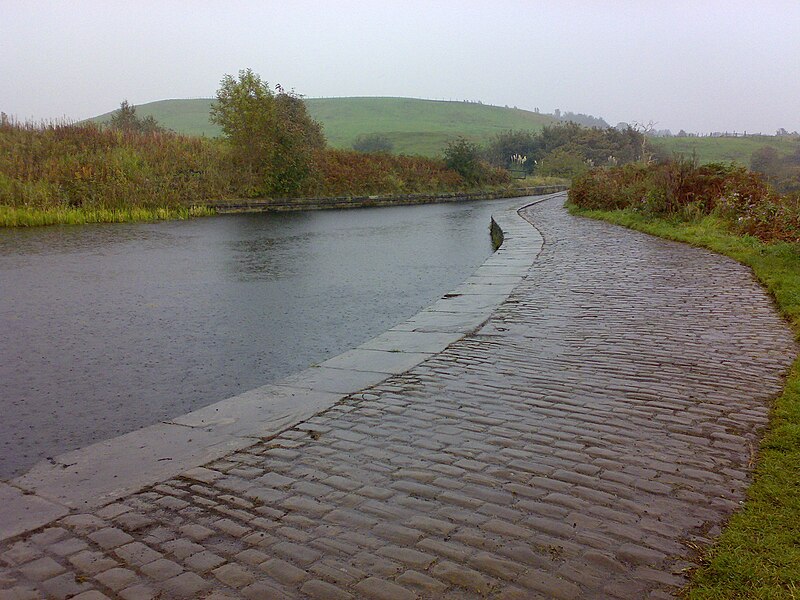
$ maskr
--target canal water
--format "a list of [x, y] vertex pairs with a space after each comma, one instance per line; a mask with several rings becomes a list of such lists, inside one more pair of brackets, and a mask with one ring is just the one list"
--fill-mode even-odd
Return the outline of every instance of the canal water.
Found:
[[22, 474], [37, 461], [177, 416], [286, 376], [354, 347], [418, 312], [464, 280], [491, 254], [489, 223], [492, 212], [523, 202], [517, 199], [369, 209], [219, 216], [182, 222], [72, 226], [0, 231], [0, 480]]

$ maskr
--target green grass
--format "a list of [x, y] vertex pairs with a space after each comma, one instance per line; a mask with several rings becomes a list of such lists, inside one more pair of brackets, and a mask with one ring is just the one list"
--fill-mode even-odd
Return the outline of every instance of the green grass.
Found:
[[[339, 148], [349, 148], [359, 134], [383, 133], [394, 143], [394, 152], [429, 156], [438, 156], [448, 141], [462, 136], [474, 141], [482, 141], [494, 134], [511, 129], [538, 130], [554, 121], [552, 117], [524, 110], [471, 103], [400, 98], [355, 97], [351, 98], [312, 98], [306, 100], [311, 116], [322, 123], [329, 145]], [[135, 106], [139, 117], [153, 116], [163, 126], [188, 135], [218, 136], [221, 129], [207, 120], [212, 99], [193, 99], [189, 100], [165, 100]], [[97, 122], [107, 122], [110, 118], [111, 111], [90, 120]]]
[[213, 208], [202, 206], [174, 208], [170, 207], [158, 208], [149, 208], [135, 207], [111, 209], [103, 208], [51, 208], [45, 209], [23, 208], [0, 205], [0, 227], [26, 227], [61, 224], [111, 223], [150, 221], [176, 219], [185, 219], [216, 214]]
[[[761, 444], [755, 469], [755, 476], [742, 509], [734, 515], [718, 541], [704, 556], [700, 567], [693, 575], [684, 596], [691, 599], [800, 599], [800, 359], [793, 366], [782, 394], [776, 401], [771, 413], [768, 430]], [[720, 219], [710, 216], [691, 222], [663, 219], [651, 219], [630, 210], [612, 211], [586, 211], [571, 207], [571, 213], [604, 220], [658, 236], [704, 247], [731, 257], [752, 268], [755, 275], [771, 294], [796, 334], [800, 338], [800, 247], [787, 243], [766, 244], [754, 238], [733, 234]]]
[[766, 146], [774, 147], [782, 156], [792, 154], [800, 145], [799, 138], [768, 136], [752, 136], [748, 137], [690, 137], [652, 138], [650, 143], [670, 154], [683, 154], [689, 157], [694, 152], [701, 164], [713, 162], [735, 162], [745, 166], [749, 166], [752, 153], [759, 148]]
[[[377, 133], [387, 136], [393, 143], [395, 153], [415, 154], [437, 157], [448, 142], [460, 136], [480, 144], [496, 133], [509, 130], [537, 130], [555, 121], [551, 116], [518, 109], [460, 102], [384, 97], [349, 97], [345, 98], [310, 98], [306, 100], [312, 117], [321, 122], [330, 145], [337, 148], [350, 148], [357, 135]], [[697, 154], [700, 163], [717, 162], [736, 162], [749, 167], [751, 153], [765, 145], [775, 147], [782, 156], [793, 153], [800, 143], [797, 138], [766, 136], [743, 137], [681, 137], [652, 139], [652, 143], [668, 153]], [[152, 116], [161, 124], [179, 133], [188, 135], [217, 137], [222, 131], [208, 121], [211, 99], [171, 99], [136, 106], [138, 116]], [[111, 111], [89, 120], [106, 123], [110, 118]]]

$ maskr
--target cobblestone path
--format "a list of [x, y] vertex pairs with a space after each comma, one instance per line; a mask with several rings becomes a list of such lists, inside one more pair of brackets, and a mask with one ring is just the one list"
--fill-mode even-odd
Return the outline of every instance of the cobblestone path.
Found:
[[89, 514], [71, 514], [39, 532], [0, 545], [0, 598], [111, 598], [375, 598], [666, 598], [681, 586], [693, 543], [707, 543], [743, 497], [759, 432], [795, 350], [789, 332], [745, 267], [710, 253], [568, 215], [555, 199], [523, 212], [545, 236], [545, 246], [527, 278], [485, 326], [414, 369], [355, 396], [283, 434]]

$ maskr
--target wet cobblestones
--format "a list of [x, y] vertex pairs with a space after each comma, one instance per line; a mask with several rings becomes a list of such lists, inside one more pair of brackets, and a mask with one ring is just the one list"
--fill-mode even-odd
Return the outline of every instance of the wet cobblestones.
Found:
[[346, 400], [280, 435], [87, 514], [72, 514], [41, 530], [0, 545], [0, 598], [150, 599], [155, 598], [375, 598], [666, 598], [683, 584], [693, 544], [708, 544], [743, 497], [760, 432], [795, 351], [790, 333], [746, 268], [722, 257], [600, 223], [570, 217], [555, 199], [523, 211], [544, 235], [545, 243], [527, 278], [482, 328], [411, 370]]

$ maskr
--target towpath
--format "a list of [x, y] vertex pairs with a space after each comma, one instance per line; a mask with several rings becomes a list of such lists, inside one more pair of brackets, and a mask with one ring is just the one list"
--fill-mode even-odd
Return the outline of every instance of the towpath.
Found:
[[790, 333], [747, 269], [718, 255], [566, 214], [562, 196], [534, 205], [521, 213], [545, 238], [539, 256], [506, 301], [479, 328], [423, 362], [341, 402], [280, 434], [86, 513], [75, 509], [44, 527], [0, 544], [0, 599], [21, 598], [281, 598], [667, 598], [681, 585], [695, 545], [709, 542], [743, 498], [760, 433], [796, 349]]

